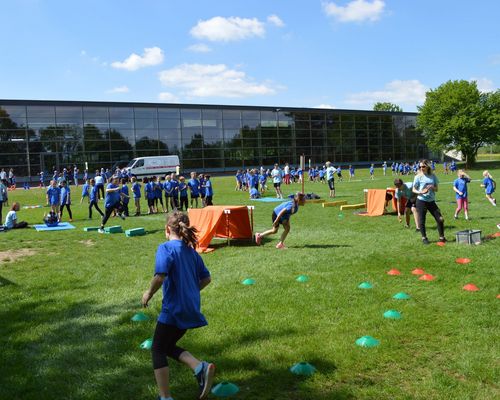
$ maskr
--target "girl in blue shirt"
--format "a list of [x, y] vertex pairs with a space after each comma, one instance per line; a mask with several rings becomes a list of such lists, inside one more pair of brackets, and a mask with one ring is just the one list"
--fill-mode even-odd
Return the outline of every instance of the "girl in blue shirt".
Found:
[[98, 199], [99, 197], [98, 188], [96, 184], [94, 179], [91, 179], [90, 182], [91, 190], [90, 188], [89, 200], [90, 200], [88, 209], [89, 211], [89, 219], [92, 219], [92, 208], [94, 207], [99, 214], [100, 214], [102, 218], [104, 215], [98, 205]]
[[195, 249], [197, 245], [196, 229], [191, 227], [188, 216], [175, 210], [167, 221], [165, 232], [168, 241], [160, 245], [156, 253], [155, 274], [151, 282], [149, 289], [145, 291], [142, 297], [142, 306], [147, 307], [150, 300], [159, 289], [163, 287], [163, 296], [161, 312], [158, 318], [152, 344], [152, 356], [154, 372], [161, 400], [172, 400], [169, 384], [169, 376], [168, 357], [181, 362], [192, 369], [196, 378], [199, 390], [198, 399], [205, 399], [210, 392], [215, 371], [215, 365], [198, 359], [186, 350], [178, 346], [177, 342], [183, 337], [188, 330], [205, 326], [207, 322], [200, 309], [201, 303], [200, 291], [208, 285], [211, 280], [210, 273], [205, 266], [202, 259]]
[[436, 221], [440, 242], [446, 242], [446, 239], [444, 235], [444, 219], [435, 201], [435, 194], [438, 190], [438, 185], [439, 181], [432, 171], [428, 161], [426, 159], [419, 162], [420, 171], [416, 176], [413, 182], [413, 193], [417, 194], [416, 207], [418, 219], [418, 223], [420, 230], [423, 244], [430, 244], [426, 235], [425, 219], [427, 211], [431, 213]]
[[164, 214], [166, 212], [165, 207], [163, 201], [163, 194], [164, 186], [161, 181], [161, 177], [157, 177], [156, 184], [154, 189], [155, 191], [155, 207], [158, 211], [158, 200], [162, 206], [162, 210]]
[[90, 203], [89, 194], [89, 187], [88, 180], [85, 180], [85, 182], [82, 188], [82, 195], [81, 199], [80, 204], [82, 204], [84, 198], [87, 197], [88, 202]]
[[212, 184], [210, 180], [210, 176], [209, 175], [205, 175], [205, 185], [204, 183], [205, 189], [205, 206], [209, 206], [213, 205], [212, 198], [213, 200], [213, 191]]
[[51, 180], [50, 185], [46, 192], [47, 204], [48, 205], [50, 205], [52, 211], [58, 215], [59, 215], [60, 200], [61, 190], [58, 186], [56, 181], [55, 180]]
[[116, 209], [119, 217], [124, 220], [126, 218], [122, 213], [123, 210], [121, 200], [121, 188], [119, 185], [119, 178], [114, 176], [112, 179], [111, 183], [108, 183], [106, 188], [105, 205], [105, 212], [101, 222], [99, 233], [104, 233], [104, 227], [109, 218]]
[[185, 179], [182, 175], [179, 179], [179, 185], [180, 205], [180, 210], [182, 211], [185, 205], [185, 209], [187, 212], [188, 208], [188, 186], [185, 182]]
[[155, 213], [154, 202], [154, 194], [152, 182], [147, 179], [149, 178], [144, 178], [145, 187], [144, 188], [145, 193], [145, 197], [147, 201], [149, 210], [148, 215], [150, 214], [154, 214]]
[[496, 183], [493, 179], [492, 175], [486, 170], [483, 173], [484, 180], [480, 186], [485, 188], [486, 199], [487, 198], [493, 206], [496, 206], [496, 200], [492, 196], [496, 188]]
[[355, 170], [353, 166], [351, 165], [349, 165], [349, 181], [353, 178], [355, 177]]
[[198, 199], [200, 196], [200, 183], [196, 177], [196, 172], [191, 172], [190, 174], [191, 178], [188, 183], [189, 191], [190, 189], [191, 204], [191, 208], [193, 208], [194, 203], [198, 208]]
[[374, 180], [374, 164], [371, 164], [369, 171], [370, 175], [370, 179], [373, 180]]
[[64, 207], [66, 207], [67, 210], [70, 218], [68, 222], [72, 222], [72, 212], [70, 207], [71, 205], [71, 197], [70, 188], [66, 181], [65, 180], [61, 182], [62, 187], [61, 185], [60, 193], [61, 191], [60, 203], [61, 207], [60, 208], [59, 220], [61, 221], [62, 219]]
[[470, 181], [470, 177], [461, 169], [457, 172], [458, 177], [453, 184], [453, 189], [456, 194], [457, 208], [454, 215], [454, 218], [457, 219], [458, 215], [462, 208], [464, 209], [465, 220], [469, 220], [468, 213], [468, 194], [467, 185]]
[[131, 180], [132, 184], [132, 189], [136, 211], [135, 216], [139, 216], [140, 214], [140, 209], [141, 189], [141, 185], [137, 182], [137, 178], [132, 176]]
[[171, 175], [166, 175], [165, 178], [164, 188], [165, 194], [166, 211], [169, 212], [169, 203], [171, 207], [173, 211], [174, 210], [174, 206], [172, 198], [172, 192]]
[[272, 219], [273, 223], [272, 228], [264, 232], [255, 234], [255, 241], [257, 245], [260, 245], [264, 237], [278, 232], [280, 223], [283, 226], [284, 230], [276, 247], [278, 249], [284, 249], [285, 247], [284, 242], [290, 230], [290, 216], [298, 212], [299, 206], [303, 206], [305, 203], [305, 195], [302, 193], [296, 193], [294, 196], [292, 201], [282, 203], [273, 210]]

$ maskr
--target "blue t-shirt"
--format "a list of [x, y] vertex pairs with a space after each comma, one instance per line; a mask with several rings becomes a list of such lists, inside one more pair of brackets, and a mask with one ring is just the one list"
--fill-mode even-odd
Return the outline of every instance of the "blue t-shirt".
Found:
[[89, 198], [91, 202], [97, 202], [98, 198], [98, 190], [97, 185], [94, 185], [90, 191], [90, 193]]
[[200, 192], [200, 184], [198, 180], [194, 178], [193, 178], [189, 180], [188, 185], [190, 189], [191, 193], [191, 195], [198, 196]]
[[487, 177], [483, 180], [483, 184], [485, 187], [485, 193], [490, 195], [491, 194], [495, 191], [495, 187], [493, 181], [494, 180], [489, 177]]
[[171, 181], [166, 180], [164, 184], [165, 196], [167, 197], [171, 197], [172, 195], [172, 186]]
[[251, 186], [255, 187], [256, 186], [258, 185], [259, 181], [259, 176], [256, 174], [252, 175], [251, 176]]
[[89, 184], [85, 183], [82, 188], [82, 197], [90, 196], [89, 195]]
[[403, 184], [400, 189], [396, 189], [395, 194], [395, 198], [397, 199], [404, 198], [409, 199], [414, 195], [412, 191], [413, 186], [413, 182], [406, 182], [408, 183], [403, 183]]
[[285, 209], [286, 211], [282, 216], [279, 221], [282, 222], [286, 221], [290, 219], [291, 215], [297, 213], [299, 208], [298, 203], [296, 206], [294, 201], [290, 201], [279, 204], [274, 210], [274, 211], [277, 217], [281, 211]]
[[[419, 191], [423, 190], [423, 189], [429, 185], [437, 186], [439, 182], [438, 178], [434, 175], [428, 176], [424, 174], [420, 175], [417, 175], [414, 179], [413, 183], [413, 187]], [[435, 201], [435, 194], [434, 190], [429, 190], [427, 193], [418, 195], [417, 198], [422, 201], [429, 202]]]
[[148, 182], [145, 186], [145, 195], [146, 199], [150, 199], [148, 200], [154, 199], [154, 190], [152, 182]]
[[[106, 192], [105, 199], [105, 208], [110, 208], [114, 206], [120, 202], [120, 191], [115, 191], [111, 192]], [[106, 189], [113, 189], [118, 188], [118, 186], [113, 184], [114, 183], [111, 183], [107, 184]]]
[[126, 197], [124, 196], [122, 201], [124, 205], [129, 203], [129, 189], [127, 185], [123, 185], [121, 189], [121, 193], [122, 193], [128, 197]]
[[176, 180], [171, 180], [171, 187], [172, 191], [171, 193], [172, 197], [178, 197], [178, 190], [179, 182]]
[[207, 321], [201, 312], [200, 281], [210, 276], [210, 273], [205, 266], [201, 256], [192, 248], [188, 246], [181, 240], [172, 240], [159, 245], [156, 255], [155, 268], [155, 275], [160, 274], [164, 275], [162, 309], [158, 319], [159, 322], [175, 326], [180, 329], [188, 329], [195, 328], [207, 325]]
[[259, 174], [259, 178], [260, 182], [265, 184], [267, 180], [267, 176], [264, 174], [260, 175]]
[[370, 174], [373, 174], [374, 172], [374, 168], [372, 165], [369, 170]]
[[210, 180], [207, 180], [205, 183], [205, 196], [213, 196], [213, 192], [212, 185]]
[[60, 198], [60, 204], [62, 205], [71, 204], [71, 199], [70, 190], [69, 186], [62, 186], [60, 190], [61, 195]]
[[183, 182], [179, 183], [179, 187], [180, 197], [186, 197], [188, 196], [187, 189], [188, 191], [188, 187], [186, 183], [181, 183]]
[[50, 205], [59, 205], [60, 203], [61, 189], [58, 187], [53, 188], [55, 187], [50, 186], [47, 190], [47, 192], [46, 192], [49, 198], [49, 201]]
[[135, 182], [132, 186], [133, 195], [134, 199], [140, 199], [141, 197], [141, 185], [137, 182]]
[[460, 193], [455, 192], [456, 196], [456, 199], [465, 199], [468, 197], [467, 188], [467, 184], [469, 181], [468, 179], [460, 178], [459, 178], [455, 180], [453, 184], [456, 189], [461, 192], [462, 192], [462, 195], [458, 194]]

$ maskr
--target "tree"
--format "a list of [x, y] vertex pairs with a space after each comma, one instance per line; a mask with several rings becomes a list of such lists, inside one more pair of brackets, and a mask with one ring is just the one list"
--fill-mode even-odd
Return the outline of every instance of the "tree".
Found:
[[455, 149], [463, 153], [467, 166], [472, 165], [475, 161], [478, 149], [485, 144], [494, 144], [500, 142], [500, 91], [485, 93], [481, 93], [477, 88], [477, 82], [461, 81], [448, 81], [437, 88], [426, 93], [426, 99], [424, 105], [418, 108], [420, 113], [417, 119], [417, 128], [422, 131], [428, 146], [433, 150], [438, 151]]
[[399, 112], [403, 112], [403, 109], [399, 106], [395, 104], [388, 102], [378, 102], [374, 104], [373, 109], [375, 111], [380, 111]]

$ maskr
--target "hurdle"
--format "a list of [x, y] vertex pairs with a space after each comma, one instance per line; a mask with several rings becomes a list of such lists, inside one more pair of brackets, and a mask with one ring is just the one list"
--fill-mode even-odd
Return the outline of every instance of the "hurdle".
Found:
[[345, 205], [348, 203], [346, 200], [341, 200], [343, 201], [339, 201], [327, 202], [323, 203], [322, 206], [323, 208], [328, 207], [333, 207]]
[[344, 205], [340, 206], [340, 209], [341, 211], [346, 210], [350, 210], [357, 209], [366, 208], [366, 203], [358, 203], [360, 204]]
[[324, 203], [327, 201], [324, 199], [306, 199], [305, 202], [308, 203], [316, 204], [317, 203]]

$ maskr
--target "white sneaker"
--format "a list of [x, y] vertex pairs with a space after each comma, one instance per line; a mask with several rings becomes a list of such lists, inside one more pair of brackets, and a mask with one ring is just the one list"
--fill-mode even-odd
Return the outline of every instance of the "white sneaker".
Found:
[[100, 228], [98, 229], [98, 233], [105, 233], [104, 229]]

